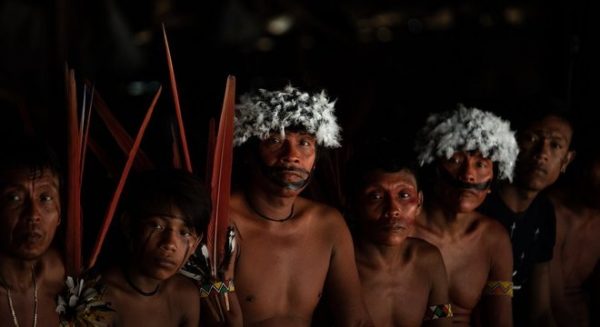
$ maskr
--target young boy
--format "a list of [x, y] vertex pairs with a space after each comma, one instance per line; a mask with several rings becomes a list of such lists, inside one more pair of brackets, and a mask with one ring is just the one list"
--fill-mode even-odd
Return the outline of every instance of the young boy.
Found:
[[193, 281], [177, 273], [195, 250], [209, 221], [210, 209], [210, 202], [201, 182], [190, 174], [183, 171], [171, 170], [147, 172], [132, 181], [125, 202], [121, 225], [127, 241], [127, 252], [124, 260], [104, 273], [103, 277], [107, 287], [104, 299], [115, 311], [112, 324], [120, 326], [199, 326], [200, 296], [198, 288]]

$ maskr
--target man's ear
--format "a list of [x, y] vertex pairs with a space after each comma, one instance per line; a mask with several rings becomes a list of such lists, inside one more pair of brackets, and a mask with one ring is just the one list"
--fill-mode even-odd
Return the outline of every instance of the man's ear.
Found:
[[574, 159], [576, 155], [576, 151], [572, 150], [573, 151], [568, 151], [568, 152], [563, 159], [562, 163], [561, 164], [561, 173], [565, 173], [568, 166]]
[[418, 216], [421, 212], [423, 206], [424, 200], [424, 195], [422, 191], [419, 191], [418, 194], [418, 203], [417, 214]]
[[190, 251], [190, 253], [195, 253], [195, 252], [197, 248], [200, 244], [203, 238], [203, 234], [200, 234], [197, 239], [192, 245]]

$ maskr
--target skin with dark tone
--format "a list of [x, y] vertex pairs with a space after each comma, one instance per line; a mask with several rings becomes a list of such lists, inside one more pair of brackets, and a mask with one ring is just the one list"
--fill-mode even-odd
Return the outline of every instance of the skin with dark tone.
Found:
[[[122, 206], [121, 227], [127, 243], [124, 258], [113, 267], [103, 273], [104, 281], [107, 286], [103, 299], [112, 304], [114, 311], [112, 325], [125, 326], [198, 326], [200, 322], [201, 299], [197, 282], [177, 273], [196, 249], [210, 220], [210, 199], [201, 181], [190, 173], [176, 169], [149, 171], [134, 177], [129, 182]], [[239, 305], [234, 300], [231, 305], [239, 312]]]
[[[142, 321], [145, 326], [198, 326], [199, 320], [200, 294], [193, 281], [176, 273], [199, 244], [200, 238], [195, 231], [186, 225], [179, 209], [174, 207], [170, 212], [160, 215], [148, 217], [142, 220], [134, 233], [138, 234], [133, 243], [133, 252], [128, 265], [124, 267], [114, 267], [107, 271], [103, 276], [108, 287], [105, 296], [105, 300], [111, 303], [116, 312], [112, 324], [116, 326], [138, 326]], [[141, 294], [140, 290], [147, 293], [152, 293], [156, 290], [156, 294], [148, 295]]]
[[359, 235], [356, 241], [356, 258], [362, 289], [369, 312], [376, 326], [451, 326], [451, 317], [423, 322], [427, 306], [449, 303], [447, 277], [441, 254], [437, 248], [422, 240], [408, 237], [417, 216], [420, 212], [424, 197], [417, 187], [417, 182], [413, 173], [407, 169], [394, 172], [388, 172], [378, 169], [366, 174], [363, 188], [357, 196], [356, 210], [359, 227]]
[[479, 303], [481, 310], [481, 321], [484, 326], [512, 326], [511, 298], [507, 296], [487, 296], [482, 294], [487, 281], [512, 281], [512, 254], [509, 236], [501, 224], [475, 211], [489, 193], [489, 189], [459, 188], [449, 182], [449, 178], [463, 183], [482, 184], [489, 182], [493, 177], [493, 162], [488, 158], [484, 158], [478, 151], [464, 152], [457, 152], [448, 159], [438, 159], [437, 167], [440, 177], [434, 184], [431, 199], [426, 204], [425, 209], [417, 219], [414, 236], [425, 240], [437, 246], [442, 254], [448, 276], [450, 302], [452, 303], [454, 315], [453, 324], [459, 326], [469, 326], [472, 312]]
[[[231, 217], [238, 231], [240, 251], [235, 271], [236, 291], [242, 309], [245, 326], [310, 326], [313, 313], [325, 288], [338, 324], [342, 326], [372, 326], [361, 296], [351, 237], [344, 220], [338, 211], [325, 205], [300, 197], [299, 193], [307, 183], [316, 159], [316, 141], [314, 136], [306, 133], [288, 131], [284, 136], [273, 134], [265, 140], [259, 142], [253, 153], [247, 153], [248, 173], [244, 191], [231, 195]], [[265, 219], [284, 220], [280, 222]]]
[[8, 299], [7, 288], [11, 290], [11, 297], [16, 317], [20, 326], [33, 326], [34, 310], [34, 277], [38, 292], [38, 309], [37, 326], [58, 326], [58, 316], [56, 312], [56, 296], [62, 289], [65, 276], [64, 266], [58, 251], [50, 247], [60, 220], [59, 176], [50, 169], [45, 168], [39, 169], [19, 168], [0, 172], [0, 274], [2, 286], [0, 290], [0, 326], [14, 326], [13, 318]]
[[593, 301], [597, 301], [600, 294], [600, 286], [598, 282], [600, 277], [599, 261], [600, 257], [600, 208], [598, 200], [600, 193], [600, 158], [597, 154], [593, 161], [581, 169], [576, 181], [552, 192], [551, 198], [556, 210], [557, 233], [553, 259], [550, 264], [550, 270], [552, 310], [558, 326], [593, 326]]
[[[505, 204], [514, 212], [524, 212], [531, 204], [538, 194], [556, 181], [562, 171], [565, 171], [575, 154], [569, 148], [573, 132], [571, 125], [559, 117], [553, 115], [549, 115], [535, 122], [518, 134], [518, 140], [520, 151], [517, 163], [515, 180], [513, 184], [506, 183], [500, 185], [498, 194]], [[530, 279], [531, 283], [530, 325], [535, 326], [554, 326], [555, 322], [552, 313], [550, 298], [550, 262], [535, 263]]]

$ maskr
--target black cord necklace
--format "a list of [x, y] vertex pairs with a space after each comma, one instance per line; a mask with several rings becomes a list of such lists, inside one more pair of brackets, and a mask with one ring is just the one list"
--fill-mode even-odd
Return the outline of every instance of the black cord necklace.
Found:
[[263, 219], [270, 221], [281, 223], [282, 223], [289, 220], [294, 217], [294, 206], [295, 204], [292, 205], [291, 210], [288, 216], [284, 218], [280, 219], [271, 218], [271, 217], [265, 215], [257, 210], [248, 198], [248, 203], [250, 207], [257, 215]]
[[146, 292], [142, 290], [135, 285], [130, 278], [129, 274], [126, 269], [122, 269], [123, 271], [124, 276], [127, 282], [135, 291], [143, 296], [149, 297], [157, 294], [160, 288], [160, 284], [158, 284], [154, 290], [149, 292]]

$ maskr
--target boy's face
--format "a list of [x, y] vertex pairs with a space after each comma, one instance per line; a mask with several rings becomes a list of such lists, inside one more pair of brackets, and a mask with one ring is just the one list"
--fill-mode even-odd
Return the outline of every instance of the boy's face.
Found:
[[485, 157], [478, 151], [460, 151], [455, 153], [448, 159], [443, 158], [439, 160], [439, 168], [444, 178], [438, 189], [440, 198], [448, 207], [453, 208], [458, 212], [471, 212], [481, 205], [489, 192], [490, 183], [493, 177], [493, 163], [490, 159]]
[[364, 234], [369, 240], [378, 244], [393, 246], [401, 244], [408, 235], [421, 208], [422, 200], [422, 193], [418, 191], [415, 176], [409, 170], [403, 170], [391, 173], [376, 169], [365, 177], [365, 185], [359, 195], [358, 211], [361, 228]]
[[183, 216], [179, 209], [174, 208], [165, 214], [159, 214], [148, 217], [141, 221], [138, 229], [139, 237], [134, 241], [135, 253], [139, 271], [146, 276], [159, 280], [165, 280], [177, 273], [195, 250], [201, 238], [192, 228], [186, 226]]
[[30, 260], [35, 259], [44, 254], [50, 246], [55, 234], [57, 227], [60, 222], [59, 178], [50, 169], [35, 170], [24, 168], [3, 172], [0, 177], [0, 237], [1, 251], [6, 254], [24, 260]]

